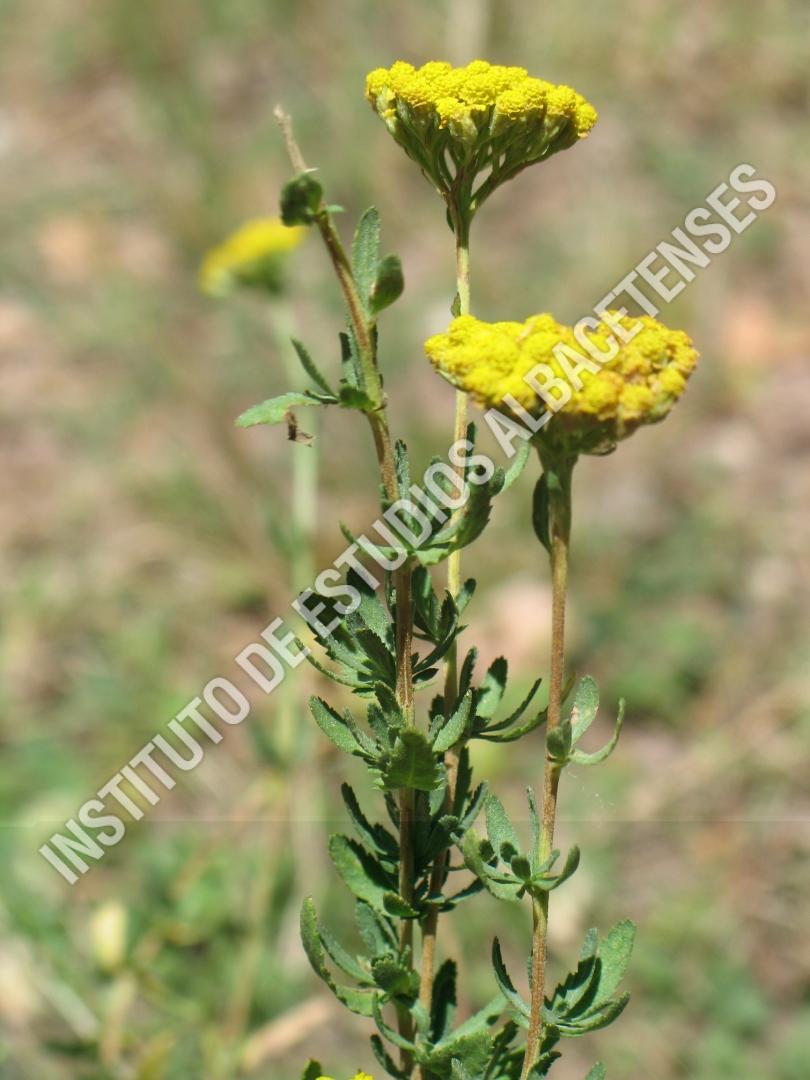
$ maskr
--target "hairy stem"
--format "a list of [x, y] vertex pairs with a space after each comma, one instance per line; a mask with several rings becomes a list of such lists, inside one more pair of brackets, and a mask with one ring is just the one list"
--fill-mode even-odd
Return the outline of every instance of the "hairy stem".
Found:
[[[365, 391], [374, 406], [366, 414], [370, 425], [383, 489], [387, 501], [392, 502], [398, 498], [398, 484], [384, 392], [376, 355], [376, 337], [372, 323], [366, 316], [355, 282], [350, 261], [326, 206], [322, 203], [316, 219], [316, 223], [332, 263], [345, 300], [364, 376]], [[396, 695], [407, 725], [411, 726], [415, 723], [413, 693], [412, 654], [411, 567], [409, 559], [393, 573], [395, 597]], [[412, 903], [414, 891], [414, 864], [413, 833], [415, 790], [404, 787], [400, 792], [400, 817], [399, 838], [400, 850], [399, 891], [406, 903]], [[291, 118], [278, 106], [275, 115], [281, 127], [292, 164], [297, 173], [306, 171], [305, 161], [294, 137]], [[413, 1019], [408, 1009], [400, 1007], [397, 1011], [399, 1034], [412, 1041], [414, 1033]], [[413, 951], [413, 921], [403, 918], [400, 927], [400, 947]], [[400, 1049], [400, 1064], [402, 1071], [409, 1075], [414, 1067], [410, 1051]]]
[[[565, 617], [571, 518], [571, 484], [574, 458], [544, 459], [540, 452], [548, 484], [550, 557], [552, 577], [552, 617], [551, 668], [546, 732], [554, 731], [560, 724], [564, 673], [564, 651]], [[526, 1080], [539, 1057], [543, 1039], [542, 1011], [545, 997], [549, 896], [548, 892], [543, 892], [532, 901], [533, 921], [529, 1027], [521, 1080]], [[538, 856], [541, 863], [548, 859], [552, 852], [556, 819], [560, 769], [546, 752], [544, 772], [542, 814]]]
[[[419, 1001], [428, 1012], [432, 1003], [439, 911], [434, 906], [422, 923], [422, 950]], [[470, 282], [469, 231], [455, 214], [454, 225], [456, 240], [456, 276], [459, 314], [470, 314]], [[458, 648], [454, 640], [447, 655], [445, 671], [444, 709], [447, 716], [455, 707], [458, 694]], [[459, 762], [459, 747], [454, 747], [445, 755], [448, 777], [446, 804], [451, 809], [455, 801]], [[467, 423], [467, 395], [462, 391], [456, 391], [453, 443], [465, 438]], [[453, 551], [448, 559], [447, 576], [447, 590], [454, 599], [458, 596], [461, 588], [461, 551]], [[431, 876], [430, 894], [439, 894], [446, 880], [449, 849], [436, 856]], [[457, 467], [457, 473], [461, 473], [461, 468]]]

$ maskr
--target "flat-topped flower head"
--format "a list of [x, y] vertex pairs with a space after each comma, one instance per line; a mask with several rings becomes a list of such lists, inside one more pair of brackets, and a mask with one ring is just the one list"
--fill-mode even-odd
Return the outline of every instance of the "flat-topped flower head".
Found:
[[648, 316], [636, 319], [609, 310], [596, 326], [569, 327], [558, 323], [550, 314], [541, 314], [520, 322], [486, 323], [466, 314], [455, 319], [446, 332], [431, 337], [424, 346], [432, 365], [453, 385], [469, 393], [480, 406], [495, 409], [520, 421], [522, 409], [536, 419], [548, 418], [535, 436], [535, 442], [576, 453], [604, 453], [643, 424], [663, 420], [683, 392], [699, 357], [686, 333], [670, 329]]
[[[357, 1072], [350, 1080], [373, 1080], [370, 1074], [363, 1072]], [[322, 1076], [317, 1078], [317, 1080], [334, 1080], [330, 1077]]]
[[555, 85], [529, 75], [525, 68], [489, 64], [479, 59], [457, 69], [448, 63], [432, 61], [419, 68], [399, 60], [389, 69], [377, 68], [366, 78], [366, 96], [391, 133], [446, 200], [451, 214], [467, 225], [475, 211], [496, 188], [526, 167], [574, 144], [589, 133], [598, 118], [594, 107], [570, 87]]
[[283, 263], [286, 255], [298, 246], [306, 232], [304, 227], [287, 227], [278, 218], [266, 217], [247, 221], [221, 244], [211, 249], [204, 258], [199, 275], [201, 288], [207, 293], [218, 296], [228, 295], [240, 284], [277, 293], [282, 285]]

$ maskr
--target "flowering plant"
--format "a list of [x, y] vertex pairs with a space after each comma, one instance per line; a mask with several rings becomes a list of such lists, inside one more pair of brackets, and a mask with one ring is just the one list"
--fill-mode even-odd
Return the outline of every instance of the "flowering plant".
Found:
[[[634, 926], [624, 920], [604, 934], [589, 930], [573, 971], [555, 985], [547, 976], [549, 897], [576, 872], [581, 854], [575, 846], [562, 859], [554, 841], [559, 784], [567, 765], [597, 765], [615, 749], [622, 726], [623, 702], [610, 741], [596, 752], [580, 747], [597, 714], [600, 694], [591, 677], [575, 682], [564, 671], [565, 606], [574, 464], [581, 453], [606, 453], [642, 425], [663, 419], [684, 390], [697, 356], [687, 336], [653, 321], [609, 311], [583, 335], [543, 313], [522, 322], [483, 323], [470, 315], [468, 231], [475, 213], [494, 190], [520, 170], [578, 142], [594, 125], [597, 113], [577, 92], [530, 77], [524, 69], [474, 62], [459, 70], [435, 61], [417, 69], [401, 62], [368, 75], [366, 95], [393, 135], [444, 198], [457, 245], [457, 291], [450, 328], [424, 344], [430, 363], [457, 388], [452, 467], [434, 461], [422, 489], [412, 483], [408, 448], [391, 436], [379, 357], [379, 317], [401, 294], [405, 282], [397, 256], [380, 256], [380, 220], [374, 207], [363, 214], [348, 253], [316, 176], [306, 166], [285, 113], [277, 112], [296, 174], [281, 194], [281, 217], [286, 227], [318, 230], [343, 292], [348, 326], [340, 335], [339, 379], [326, 378], [300, 341], [293, 343], [311, 386], [253, 406], [239, 420], [242, 425], [287, 423], [295, 409], [336, 406], [359, 413], [370, 428], [380, 477], [382, 545], [351, 536], [346, 579], [324, 576], [298, 599], [325, 657], [311, 661], [355, 703], [341, 710], [323, 697], [311, 699], [317, 726], [339, 749], [362, 760], [383, 800], [384, 820], [371, 822], [348, 783], [341, 790], [355, 836], [332, 835], [328, 849], [337, 873], [353, 895], [361, 952], [351, 951], [332, 936], [309, 898], [300, 914], [303, 945], [316, 973], [346, 1008], [370, 1020], [372, 1051], [382, 1071], [400, 1080], [537, 1080], [550, 1074], [564, 1041], [604, 1027], [619, 1017], [629, 997], [618, 989], [632, 953]], [[528, 461], [530, 445], [538, 450], [541, 468], [530, 516], [537, 536], [549, 554], [553, 590], [550, 671], [546, 706], [536, 705], [540, 677], [517, 710], [502, 714], [509, 667], [502, 657], [479, 673], [473, 647], [460, 659], [458, 645], [476, 582], [461, 575], [461, 553], [484, 532], [493, 499], [505, 492]], [[493, 996], [478, 1012], [456, 1021], [458, 963], [438, 956], [440, 923], [485, 890], [506, 905], [527, 901], [532, 917], [528, 994], [521, 993], [508, 971], [496, 936], [492, 944]], [[527, 791], [530, 835], [521, 837], [497, 796], [474, 781], [469, 748], [476, 739], [505, 744], [528, 738], [544, 725], [544, 742], [534, 744], [542, 772], [541, 792]], [[506, 472], [475, 451], [475, 428], [467, 422], [467, 397], [516, 423], [528, 422], [523, 446]], [[232, 259], [233, 241], [205, 272], [255, 284], [256, 252], [248, 243], [246, 259]], [[303, 1080], [323, 1080], [321, 1065], [311, 1061]], [[596, 1064], [587, 1080], [604, 1078], [605, 1066]]]

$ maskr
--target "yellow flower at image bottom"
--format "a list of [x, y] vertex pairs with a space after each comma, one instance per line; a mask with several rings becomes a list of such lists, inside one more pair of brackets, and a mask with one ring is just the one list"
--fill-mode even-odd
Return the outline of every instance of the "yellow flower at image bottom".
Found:
[[[364, 1072], [358, 1072], [349, 1080], [374, 1080], [370, 1075]], [[317, 1080], [333, 1080], [333, 1078], [329, 1077], [322, 1076], [317, 1078]]]

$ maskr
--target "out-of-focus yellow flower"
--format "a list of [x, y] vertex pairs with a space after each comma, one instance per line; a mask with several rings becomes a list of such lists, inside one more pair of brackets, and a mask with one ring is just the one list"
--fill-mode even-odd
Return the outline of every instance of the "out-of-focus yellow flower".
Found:
[[478, 404], [520, 418], [520, 407], [537, 418], [549, 412], [555, 413], [536, 435], [537, 442], [563, 446], [575, 452], [603, 452], [644, 424], [663, 420], [682, 393], [699, 357], [686, 333], [670, 329], [648, 316], [634, 319], [608, 311], [596, 329], [582, 328], [579, 333], [544, 313], [522, 322], [487, 323], [470, 316], [456, 317], [446, 332], [430, 338], [424, 346], [432, 365], [455, 386], [469, 393]]
[[226, 295], [239, 285], [263, 288], [273, 292], [279, 291], [282, 279], [282, 264], [285, 256], [298, 246], [306, 232], [304, 227], [287, 227], [278, 218], [266, 217], [247, 221], [221, 244], [211, 249], [206, 255], [200, 268], [200, 286], [206, 293], [219, 296]]
[[126, 954], [128, 917], [126, 908], [118, 901], [112, 900], [101, 905], [94, 910], [89, 923], [89, 934], [94, 956], [100, 968], [106, 972], [112, 972], [121, 966]]
[[[586, 137], [598, 118], [592, 105], [570, 87], [555, 85], [529, 75], [525, 68], [494, 65], [478, 60], [458, 69], [445, 62], [431, 61], [418, 69], [403, 61], [370, 72], [366, 80], [366, 96], [399, 144], [420, 167], [464, 223], [494, 190], [527, 166], [544, 159]], [[477, 189], [474, 182], [484, 173]]]

